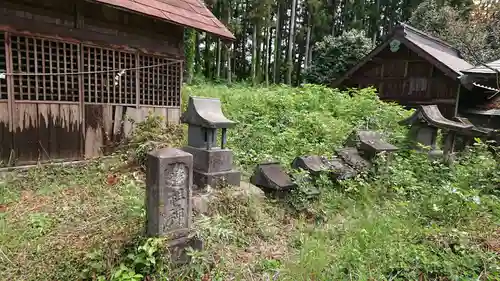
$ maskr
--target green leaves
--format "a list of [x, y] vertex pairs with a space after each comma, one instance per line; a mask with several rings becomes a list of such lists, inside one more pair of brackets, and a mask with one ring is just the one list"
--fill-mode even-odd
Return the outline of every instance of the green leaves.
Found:
[[372, 45], [370, 39], [366, 37], [364, 31], [354, 30], [348, 31], [344, 31], [340, 36], [336, 37], [329, 35], [324, 37], [322, 41], [317, 42], [313, 50], [313, 55], [312, 66], [308, 68], [305, 74], [305, 78], [308, 83], [312, 83], [328, 85], [335, 79], [341, 77], [347, 70], [353, 66], [367, 54], [372, 49]]

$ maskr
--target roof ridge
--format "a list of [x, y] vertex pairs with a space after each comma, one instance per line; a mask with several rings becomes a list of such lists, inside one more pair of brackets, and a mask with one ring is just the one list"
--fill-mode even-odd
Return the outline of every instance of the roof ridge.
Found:
[[413, 32], [434, 42], [450, 49], [451, 49], [456, 52], [459, 57], [461, 57], [459, 50], [449, 43], [441, 39], [431, 35], [406, 23], [402, 22], [398, 23], [405, 29], [407, 29]]

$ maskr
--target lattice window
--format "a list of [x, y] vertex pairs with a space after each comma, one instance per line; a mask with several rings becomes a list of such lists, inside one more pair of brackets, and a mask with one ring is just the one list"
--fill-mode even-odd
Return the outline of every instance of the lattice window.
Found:
[[13, 83], [14, 99], [19, 100], [58, 101], [64, 101], [75, 102], [79, 100], [78, 76], [72, 73], [78, 73], [79, 49], [78, 44], [51, 40], [20, 36], [11, 36], [11, 40], [13, 72], [17, 74], [13, 76]]
[[[79, 102], [80, 90], [83, 90], [84, 101], [88, 103], [114, 104], [143, 105], [179, 107], [181, 102], [182, 62], [162, 57], [110, 49], [76, 43], [15, 35], [11, 35], [13, 96], [15, 100]], [[6, 72], [6, 62], [5, 39], [0, 32], [0, 72]], [[0, 99], [8, 99], [7, 79], [0, 79]]]
[[180, 75], [181, 67], [180, 63], [172, 61], [163, 57], [144, 55], [140, 54], [139, 57], [139, 78], [141, 86], [140, 91], [140, 97], [139, 104], [144, 105], [169, 106], [180, 106]]
[[127, 52], [113, 50], [90, 46], [83, 46], [83, 71], [88, 73], [84, 74], [83, 85], [85, 102], [98, 103], [129, 104], [136, 104], [137, 85], [136, 80], [137, 70], [130, 70], [120, 73], [121, 70], [136, 68], [136, 54]]
[[182, 75], [181, 77], [182, 71], [182, 62], [176, 62], [168, 65], [168, 101], [167, 105], [177, 107], [181, 105], [181, 97]]
[[[6, 60], [5, 39], [5, 35], [2, 31], [2, 33], [0, 33], [0, 73], [6, 73]], [[6, 100], [8, 99], [7, 80], [5, 76], [4, 77], [0, 77], [0, 100]]]

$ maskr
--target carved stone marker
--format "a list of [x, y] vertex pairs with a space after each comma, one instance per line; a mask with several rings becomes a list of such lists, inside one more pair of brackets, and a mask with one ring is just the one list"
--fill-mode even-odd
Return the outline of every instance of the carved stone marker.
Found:
[[151, 152], [148, 156], [146, 180], [147, 184], [146, 191], [147, 231], [148, 236], [166, 236], [170, 238], [169, 246], [173, 255], [173, 261], [180, 262], [185, 262], [185, 256], [182, 250], [190, 244], [197, 243], [189, 235], [192, 220], [191, 191], [193, 176], [193, 156], [181, 150], [173, 148], [165, 148]]
[[146, 204], [147, 208], [147, 233], [151, 236], [159, 236], [172, 235], [175, 237], [188, 232], [191, 225], [191, 198], [192, 170], [193, 156], [181, 150], [170, 148], [165, 148], [151, 152], [148, 156], [147, 175], [146, 174], [147, 188]]

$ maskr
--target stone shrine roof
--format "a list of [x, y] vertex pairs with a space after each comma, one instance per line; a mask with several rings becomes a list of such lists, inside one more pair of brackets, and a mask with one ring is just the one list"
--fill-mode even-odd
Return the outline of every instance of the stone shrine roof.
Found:
[[221, 128], [229, 128], [234, 126], [235, 122], [230, 120], [226, 118], [222, 112], [220, 100], [215, 98], [210, 98], [194, 97], [190, 96], [189, 98], [187, 110], [182, 114], [181, 118], [181, 122], [184, 123], [194, 125], [201, 127], [216, 129]]

